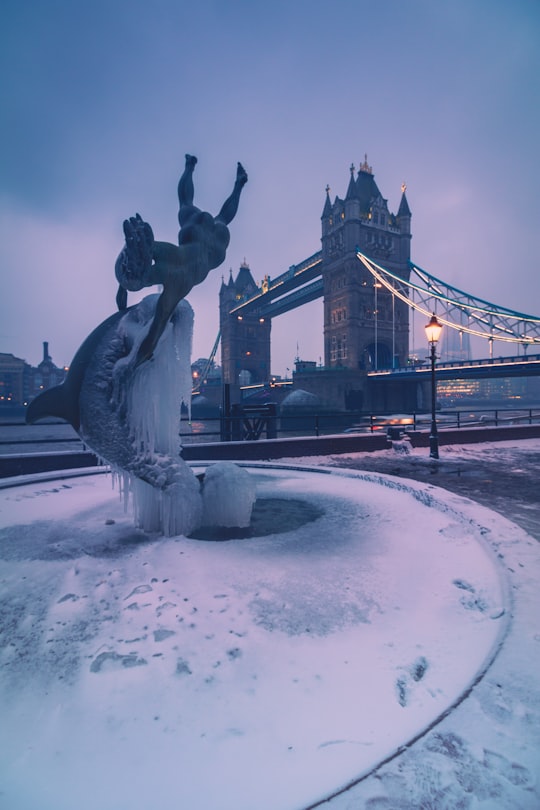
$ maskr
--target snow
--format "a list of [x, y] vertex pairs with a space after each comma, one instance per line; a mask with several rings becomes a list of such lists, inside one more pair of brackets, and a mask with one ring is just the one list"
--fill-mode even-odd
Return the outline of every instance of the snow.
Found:
[[251, 464], [248, 469], [257, 497], [253, 519], [259, 530], [224, 542], [149, 535], [135, 528], [107, 474], [37, 480], [0, 492], [0, 541], [2, 600], [0, 771], [3, 805], [13, 810], [192, 808], [199, 810], [301, 810], [332, 796], [325, 805], [334, 810], [435, 807], [536, 808], [540, 804], [537, 782], [540, 723], [538, 601], [539, 545], [515, 524], [477, 504], [437, 488], [391, 476], [312, 466], [328, 458], [278, 465]]
[[205, 473], [202, 490], [204, 524], [208, 526], [232, 528], [244, 528], [250, 525], [252, 510], [256, 497], [256, 489], [254, 479], [246, 470], [230, 462], [224, 461], [213, 464]]

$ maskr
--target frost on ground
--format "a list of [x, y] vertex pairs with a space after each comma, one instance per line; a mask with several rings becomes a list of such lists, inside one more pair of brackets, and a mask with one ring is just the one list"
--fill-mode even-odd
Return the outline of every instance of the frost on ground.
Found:
[[[262, 468], [254, 472], [258, 501], [275, 503], [276, 531], [217, 543], [183, 538], [153, 538], [133, 529], [105, 475], [5, 489], [0, 500], [1, 609], [3, 618], [0, 659], [0, 775], [5, 806], [13, 810], [88, 810], [145, 810], [152, 806], [223, 810], [302, 810], [376, 769], [373, 775], [327, 803], [334, 810], [369, 808], [532, 808], [538, 806], [539, 699], [537, 682], [539, 638], [534, 609], [539, 569], [537, 545], [512, 524], [431, 486], [414, 486], [382, 476], [334, 471], [330, 474]], [[293, 517], [310, 516], [286, 532], [282, 518], [290, 501]], [[408, 745], [457, 703], [457, 708], [412, 745]], [[496, 654], [495, 661], [477, 684], [477, 676]], [[405, 745], [407, 750], [377, 769]]]

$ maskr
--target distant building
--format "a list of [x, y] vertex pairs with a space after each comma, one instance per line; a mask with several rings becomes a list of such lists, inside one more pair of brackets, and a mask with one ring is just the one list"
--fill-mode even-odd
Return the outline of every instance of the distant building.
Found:
[[67, 368], [57, 368], [48, 352], [48, 342], [43, 342], [43, 358], [37, 367], [30, 366], [26, 361], [11, 354], [0, 353], [0, 407], [6, 408], [11, 407], [24, 407], [34, 398], [43, 391], [62, 383], [66, 376]]
[[12, 354], [0, 353], [0, 407], [6, 407], [12, 405], [22, 406], [28, 395], [28, 383], [30, 366], [22, 359], [16, 357]]
[[31, 368], [31, 372], [30, 398], [32, 399], [44, 390], [60, 384], [64, 381], [67, 373], [67, 367], [59, 368], [55, 365], [48, 351], [48, 342], [43, 342], [43, 358], [36, 368]]

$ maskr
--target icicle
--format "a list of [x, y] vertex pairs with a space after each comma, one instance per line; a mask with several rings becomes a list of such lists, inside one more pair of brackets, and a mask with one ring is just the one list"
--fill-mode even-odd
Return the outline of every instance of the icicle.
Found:
[[[130, 323], [132, 344], [127, 366], [117, 364], [117, 376], [114, 394], [120, 407], [125, 400], [127, 423], [136, 458], [129, 478], [136, 523], [143, 531], [162, 532], [168, 536], [190, 533], [200, 525], [202, 506], [199, 482], [181, 457], [180, 423], [182, 402], [190, 408], [192, 383], [191, 372], [191, 350], [193, 319], [193, 311], [187, 301], [182, 301], [177, 307], [157, 346], [152, 359], [129, 373], [125, 373], [146, 333], [146, 329], [134, 329]], [[142, 302], [140, 321], [145, 327], [153, 314], [157, 296], [150, 296]]]

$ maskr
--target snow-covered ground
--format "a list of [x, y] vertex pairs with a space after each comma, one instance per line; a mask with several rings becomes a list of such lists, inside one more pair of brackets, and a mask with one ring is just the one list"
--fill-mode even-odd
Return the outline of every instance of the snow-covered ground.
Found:
[[515, 524], [480, 505], [436, 487], [377, 473], [330, 468], [328, 458], [307, 459], [305, 465], [323, 465], [318, 472], [308, 471], [300, 461], [278, 467], [252, 466], [258, 497], [252, 535], [219, 542], [181, 538], [149, 538], [134, 529], [106, 475], [42, 479], [0, 492], [0, 528], [2, 644], [0, 655], [0, 807], [18, 810], [189, 808], [193, 810], [300, 810], [320, 804], [333, 810], [388, 809], [539, 808], [540, 722], [538, 595], [540, 560], [539, 544]]

